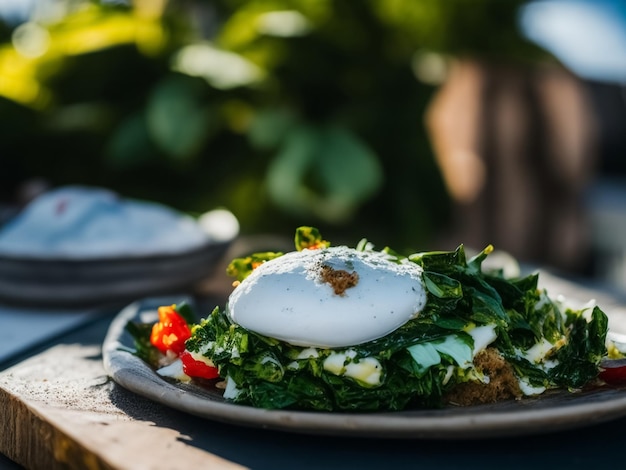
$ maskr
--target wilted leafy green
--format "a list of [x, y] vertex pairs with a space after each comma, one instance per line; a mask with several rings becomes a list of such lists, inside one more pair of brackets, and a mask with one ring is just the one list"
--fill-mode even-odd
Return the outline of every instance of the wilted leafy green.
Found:
[[[597, 306], [590, 311], [564, 308], [538, 289], [536, 274], [513, 280], [504, 279], [500, 273], [483, 273], [481, 265], [493, 248], [489, 247], [468, 261], [461, 245], [456, 251], [420, 253], [405, 257], [388, 248], [384, 250], [389, 258], [398, 262], [413, 262], [422, 266], [427, 302], [421, 314], [384, 337], [363, 344], [341, 349], [305, 348], [260, 335], [231, 322], [225, 310], [216, 307], [205, 319], [192, 326], [192, 336], [186, 343], [187, 350], [206, 355], [219, 368], [219, 372], [238, 392], [230, 398], [236, 402], [271, 409], [291, 408], [330, 411], [400, 410], [409, 407], [426, 407], [441, 406], [444, 395], [458, 384], [479, 378], [480, 374], [472, 365], [475, 342], [471, 332], [481, 325], [498, 336], [489, 347], [495, 347], [521, 380], [531, 387], [571, 389], [581, 387], [597, 375], [599, 362], [606, 354], [605, 341], [608, 325], [606, 316]], [[327, 358], [339, 354], [344, 364], [373, 361], [381, 367], [379, 382], [366, 383], [324, 365]], [[137, 355], [154, 365], [160, 354], [149, 343], [150, 325], [129, 323], [126, 328], [134, 336]], [[228, 269], [229, 274], [242, 281], [259, 264], [283, 255], [270, 252], [233, 260]], [[298, 249], [316, 246], [322, 249], [329, 245], [315, 227], [299, 227], [293, 240]], [[552, 347], [549, 355], [538, 359], [527, 352], [536, 345], [546, 342]], [[195, 316], [188, 304], [181, 304], [175, 308], [190, 323]], [[371, 250], [371, 246], [364, 240], [359, 245], [359, 250]]]
[[287, 135], [278, 150], [277, 155], [268, 167], [267, 180], [269, 194], [275, 202], [288, 212], [303, 215], [311, 212], [317, 216], [336, 221], [348, 218], [353, 210], [379, 190], [383, 182], [382, 169], [377, 156], [361, 139], [348, 130], [332, 125], [324, 126], [298, 125]]
[[128, 322], [126, 325], [126, 331], [133, 337], [135, 350], [135, 354], [143, 360], [153, 366], [157, 364], [161, 354], [150, 342], [150, 336], [153, 324], [149, 324], [134, 322]]
[[256, 267], [262, 263], [281, 256], [284, 253], [276, 252], [265, 252], [261, 253], [255, 253], [243, 258], [236, 258], [230, 262], [227, 268], [227, 275], [234, 277], [239, 281], [241, 281], [247, 277]]
[[321, 234], [317, 228], [313, 227], [299, 227], [296, 231], [294, 239], [296, 250], [301, 251], [307, 248], [324, 248], [329, 246], [331, 244], [327, 241], [323, 240]]
[[[597, 375], [600, 359], [605, 355], [606, 315], [597, 307], [590, 312], [565, 309], [537, 288], [537, 275], [533, 274], [519, 279], [507, 280], [499, 273], [484, 273], [480, 265], [491, 251], [491, 246], [468, 261], [461, 246], [453, 252], [429, 252], [409, 256], [408, 260], [423, 267], [428, 300], [420, 315], [384, 337], [345, 349], [335, 350], [317, 348], [314, 355], [307, 349], [262, 336], [231, 323], [225, 311], [217, 308], [194, 329], [186, 347], [193, 351], [204, 350], [218, 367], [221, 376], [233, 381], [239, 392], [233, 399], [237, 402], [265, 408], [292, 408], [322, 410], [396, 410], [408, 407], [438, 406], [446, 392], [458, 384], [475, 378], [471, 364], [474, 344], [471, 332], [474, 327], [485, 326], [497, 333], [497, 338], [492, 344], [511, 365], [516, 374], [531, 386], [551, 388], [579, 388]], [[331, 354], [346, 354], [347, 363], [375, 359], [382, 367], [381, 381], [378, 385], [364, 384], [326, 368], [324, 362]], [[297, 246], [322, 241], [321, 233], [312, 227], [300, 227], [295, 238]], [[554, 347], [551, 353], [537, 362], [526, 354], [527, 350], [542, 341], [547, 341]], [[233, 271], [238, 276], [249, 271], [251, 259], [239, 262], [243, 267]], [[407, 258], [384, 251], [399, 262]], [[548, 368], [544, 359], [555, 361], [556, 366]], [[366, 242], [361, 242], [360, 249], [371, 249]]]

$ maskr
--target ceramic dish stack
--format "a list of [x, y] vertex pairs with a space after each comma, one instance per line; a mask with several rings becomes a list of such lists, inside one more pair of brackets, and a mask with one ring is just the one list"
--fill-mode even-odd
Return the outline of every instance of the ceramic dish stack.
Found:
[[224, 211], [211, 212], [202, 220], [196, 220], [159, 204], [125, 199], [110, 191], [96, 188], [65, 187], [44, 194], [35, 200], [0, 230], [0, 302], [50, 307], [61, 306], [78, 306], [134, 300], [148, 295], [180, 292], [210, 275], [214, 266], [237, 235], [238, 227], [235, 218]]

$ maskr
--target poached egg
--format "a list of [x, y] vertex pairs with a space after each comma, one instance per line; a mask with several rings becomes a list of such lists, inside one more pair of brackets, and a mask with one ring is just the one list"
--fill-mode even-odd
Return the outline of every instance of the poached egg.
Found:
[[227, 313], [232, 321], [251, 331], [298, 346], [328, 348], [341, 348], [360, 344], [383, 337], [418, 316], [426, 304], [427, 297], [420, 266], [408, 260], [396, 261], [385, 253], [371, 250], [361, 251], [343, 246], [332, 247], [291, 252], [262, 264], [237, 286], [230, 296], [227, 305]]

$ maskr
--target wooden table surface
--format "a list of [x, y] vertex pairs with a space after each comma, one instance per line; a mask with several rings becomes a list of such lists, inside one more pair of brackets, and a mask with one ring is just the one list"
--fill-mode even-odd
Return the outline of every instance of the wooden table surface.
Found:
[[9, 466], [39, 469], [131, 469], [251, 468], [256, 469], [434, 468], [526, 469], [533, 465], [561, 468], [599, 468], [603, 464], [619, 469], [623, 458], [625, 418], [594, 426], [562, 432], [523, 437], [481, 440], [403, 440], [313, 436], [233, 426], [191, 416], [163, 406], [128, 392], [108, 378], [102, 366], [101, 343], [115, 312], [106, 312], [92, 322], [18, 358], [0, 372], [0, 422], [3, 430], [0, 436], [0, 469]]

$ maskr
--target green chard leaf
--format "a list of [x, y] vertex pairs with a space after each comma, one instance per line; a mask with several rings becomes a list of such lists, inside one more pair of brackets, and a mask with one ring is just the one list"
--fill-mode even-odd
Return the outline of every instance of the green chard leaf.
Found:
[[323, 239], [318, 229], [313, 227], [308, 227], [304, 226], [297, 229], [294, 240], [296, 249], [298, 251], [309, 248], [325, 248], [331, 245], [329, 242], [324, 240]]
[[125, 326], [125, 330], [132, 336], [135, 349], [135, 355], [154, 367], [162, 355], [158, 349], [151, 344], [150, 339], [152, 328], [152, 324], [148, 324], [130, 321]]
[[481, 272], [482, 268], [482, 263], [493, 250], [494, 249], [492, 245], [488, 245], [485, 249], [470, 259], [467, 263], [468, 270], [471, 272], [477, 273]]
[[448, 276], [430, 271], [425, 271], [423, 274], [424, 283], [429, 293], [441, 299], [451, 299], [455, 301], [459, 299], [463, 296], [463, 289], [460, 282]]
[[446, 274], [466, 268], [466, 257], [463, 245], [461, 245], [454, 251], [436, 251], [417, 253], [409, 256], [410, 260], [418, 264], [426, 271], [438, 272], [442, 274]]
[[181, 304], [177, 304], [175, 307], [176, 312], [186, 321], [188, 325], [192, 325], [197, 322], [197, 318], [195, 313], [193, 309], [190, 304], [186, 302], [182, 302]]
[[238, 258], [235, 259], [230, 262], [227, 268], [227, 275], [234, 277], [239, 281], [243, 281], [256, 267], [265, 262], [279, 257], [284, 254], [280, 252], [262, 252], [252, 254], [246, 257]]
[[558, 365], [550, 371], [550, 379], [560, 387], [577, 388], [581, 387], [590, 380], [597, 376], [599, 362], [606, 353], [606, 344], [604, 339], [608, 329], [608, 321], [606, 316], [598, 307], [594, 307], [588, 321], [584, 311], [575, 311], [569, 310], [567, 313], [570, 332], [567, 344], [558, 350], [557, 355]]

